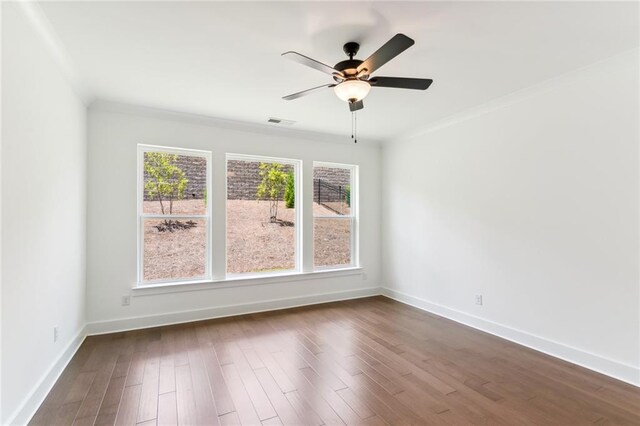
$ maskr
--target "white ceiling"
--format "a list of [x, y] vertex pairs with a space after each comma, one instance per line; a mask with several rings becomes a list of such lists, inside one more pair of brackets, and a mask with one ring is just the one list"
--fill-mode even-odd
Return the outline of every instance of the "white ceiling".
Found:
[[358, 129], [361, 137], [383, 141], [404, 133], [410, 133], [443, 118], [621, 52], [638, 47], [638, 3], [586, 2], [338, 2], [45, 2], [40, 4], [90, 94], [96, 98], [253, 123], [265, 123], [269, 116], [296, 120], [294, 128], [349, 137], [351, 116], [346, 105], [329, 90], [294, 101], [282, 101], [281, 96], [330, 82], [330, 76], [280, 57], [281, 53], [291, 49], [331, 65], [346, 58], [341, 47], [347, 41], [361, 42], [360, 60], [365, 58], [398, 31], [412, 37], [417, 44], [380, 69], [377, 75], [433, 78], [435, 83], [425, 92], [394, 89], [374, 88], [365, 101], [365, 109], [358, 114]]

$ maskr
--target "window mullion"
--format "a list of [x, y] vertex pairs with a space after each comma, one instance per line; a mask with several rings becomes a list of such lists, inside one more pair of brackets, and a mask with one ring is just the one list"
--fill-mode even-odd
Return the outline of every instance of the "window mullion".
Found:
[[302, 222], [302, 239], [301, 243], [302, 249], [302, 272], [312, 272], [314, 269], [314, 225], [313, 202], [313, 162], [304, 162], [302, 166], [302, 180], [301, 197], [303, 201]]
[[185, 214], [165, 215], [159, 214], [161, 215], [151, 214], [141, 214], [140, 217], [144, 219], [202, 219], [204, 220], [210, 217], [207, 215], [191, 215]]
[[214, 163], [212, 169], [212, 181], [210, 185], [212, 189], [211, 206], [212, 210], [211, 229], [211, 236], [210, 240], [212, 249], [211, 270], [214, 280], [222, 280], [226, 279], [226, 262], [227, 256], [226, 252], [227, 220], [226, 202], [227, 194], [226, 190], [227, 182], [227, 160], [224, 155], [214, 156]]

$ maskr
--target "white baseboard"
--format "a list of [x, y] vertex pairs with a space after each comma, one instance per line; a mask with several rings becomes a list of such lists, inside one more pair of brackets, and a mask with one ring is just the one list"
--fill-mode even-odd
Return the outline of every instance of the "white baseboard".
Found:
[[381, 295], [379, 286], [359, 289], [271, 300], [254, 303], [231, 305], [192, 311], [186, 311], [163, 314], [89, 323], [80, 330], [32, 390], [23, 400], [19, 407], [8, 419], [7, 424], [14, 425], [23, 425], [29, 422], [48, 394], [84, 340], [86, 336], [138, 329], [224, 317], [296, 307], [336, 301]]
[[283, 309], [329, 302], [374, 296], [381, 294], [379, 287], [370, 287], [368, 288], [358, 289], [285, 298], [242, 304], [230, 305], [197, 310], [173, 312], [164, 314], [134, 317], [112, 320], [94, 322], [87, 324], [87, 335], [95, 335], [146, 328], [197, 321], [246, 314]]
[[29, 422], [53, 387], [58, 379], [81, 345], [86, 337], [86, 328], [82, 327], [76, 335], [68, 344], [60, 355], [45, 373], [38, 382], [24, 399], [12, 415], [8, 417], [7, 425], [25, 425]]
[[640, 386], [640, 368], [591, 353], [520, 330], [441, 305], [395, 290], [383, 287], [381, 293], [385, 296], [395, 300], [474, 328], [541, 352], [614, 378], [636, 386]]
[[640, 368], [587, 352], [519, 330], [453, 309], [401, 292], [387, 288], [371, 287], [367, 288], [278, 299], [252, 303], [232, 305], [191, 311], [185, 311], [89, 323], [79, 331], [33, 389], [24, 399], [17, 410], [9, 418], [7, 424], [20, 425], [28, 423], [52, 388], [84, 340], [87, 335], [94, 335], [210, 319], [311, 305], [329, 302], [375, 296], [381, 294], [392, 299], [441, 316], [547, 354], [598, 372], [636, 386], [640, 386]]

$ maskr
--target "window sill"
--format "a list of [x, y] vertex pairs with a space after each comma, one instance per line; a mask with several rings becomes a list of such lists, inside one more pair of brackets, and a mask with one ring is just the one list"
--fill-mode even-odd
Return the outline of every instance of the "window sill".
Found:
[[293, 272], [276, 275], [261, 276], [253, 275], [238, 275], [221, 280], [206, 280], [198, 281], [176, 282], [146, 285], [133, 287], [131, 293], [133, 297], [156, 295], [225, 288], [231, 288], [298, 281], [305, 280], [309, 280], [358, 275], [363, 273], [363, 267], [348, 267], [338, 269], [322, 270], [310, 272]]

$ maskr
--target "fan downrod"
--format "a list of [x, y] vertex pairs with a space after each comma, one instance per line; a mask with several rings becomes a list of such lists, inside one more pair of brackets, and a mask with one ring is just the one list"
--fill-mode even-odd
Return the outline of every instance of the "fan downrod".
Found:
[[356, 55], [359, 50], [360, 47], [359, 43], [355, 42], [348, 42], [343, 46], [343, 50], [347, 56], [351, 59]]

